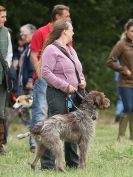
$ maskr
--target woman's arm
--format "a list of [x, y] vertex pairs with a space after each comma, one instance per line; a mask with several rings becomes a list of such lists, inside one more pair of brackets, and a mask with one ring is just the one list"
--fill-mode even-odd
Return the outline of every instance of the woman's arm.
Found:
[[76, 60], [75, 61], [77, 64], [77, 69], [79, 76], [80, 80], [79, 87], [81, 88], [85, 88], [86, 87], [86, 83], [85, 78], [83, 72], [82, 64], [81, 63], [75, 50], [71, 47], [71, 51], [73, 54]]
[[121, 60], [121, 56], [124, 50], [124, 43], [120, 41], [119, 40], [113, 48], [109, 56], [109, 58], [107, 62], [107, 66], [114, 70], [115, 71], [120, 72], [122, 74], [126, 75], [130, 75], [131, 73], [131, 71], [125, 66], [123, 66], [119, 63], [115, 61], [119, 60], [119, 61]]
[[53, 71], [54, 71], [55, 67], [56, 67], [57, 59], [57, 54], [55, 48], [56, 47], [48, 46], [44, 51], [42, 56], [42, 60], [41, 71], [42, 76], [46, 81], [48, 84], [49, 85], [61, 90], [64, 92], [67, 92], [67, 89], [69, 85], [69, 83], [68, 83], [62, 79], [56, 76]]

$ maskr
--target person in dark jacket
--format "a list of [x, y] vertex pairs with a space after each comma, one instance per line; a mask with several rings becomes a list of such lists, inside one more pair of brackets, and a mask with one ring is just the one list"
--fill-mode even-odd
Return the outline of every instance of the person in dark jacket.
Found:
[[33, 86], [33, 75], [34, 69], [32, 64], [30, 60], [30, 55], [31, 51], [30, 48], [30, 44], [32, 37], [32, 36], [34, 33], [36, 29], [37, 28], [33, 25], [31, 24], [27, 24], [23, 26], [20, 29], [21, 38], [25, 41], [26, 45], [25, 49], [22, 54], [20, 58], [19, 64], [19, 68], [18, 85], [18, 90], [19, 94], [24, 94], [22, 93], [29, 94], [29, 91], [32, 90]]
[[[30, 47], [30, 43], [33, 35], [36, 29], [37, 28], [33, 25], [31, 24], [27, 24], [23, 26], [20, 29], [21, 38], [26, 42], [26, 46], [25, 49], [22, 54], [19, 61], [19, 67], [18, 84], [18, 95], [26, 94], [31, 95], [34, 93], [32, 91], [33, 87], [33, 77], [34, 69], [32, 64], [30, 60], [30, 54], [31, 52]], [[25, 108], [23, 118], [24, 123], [29, 127], [31, 119], [31, 110]], [[33, 138], [30, 135], [29, 144], [30, 144], [30, 148], [31, 152], [35, 152], [36, 144]]]

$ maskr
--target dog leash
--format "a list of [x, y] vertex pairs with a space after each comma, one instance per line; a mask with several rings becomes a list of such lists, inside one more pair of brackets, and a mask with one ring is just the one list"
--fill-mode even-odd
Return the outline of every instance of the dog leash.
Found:
[[[80, 110], [75, 104], [71, 98], [71, 95], [69, 94], [68, 93], [67, 97], [70, 101], [71, 103], [68, 104], [68, 107], [70, 105], [71, 107], [73, 105], [75, 108], [79, 110]], [[80, 100], [85, 100], [85, 97], [78, 91], [76, 91], [76, 94], [82, 99]], [[86, 94], [84, 89], [84, 96]], [[71, 108], [70, 106], [69, 108]], [[72, 105], [71, 105], [71, 104], [72, 104]]]
[[[79, 109], [74, 103], [72, 99], [71, 100], [71, 95], [69, 93], [67, 96], [68, 101], [67, 99], [67, 102], [68, 106], [67, 104], [68, 109], [72, 108], [73, 105], [76, 109]], [[69, 113], [69, 110], [68, 111]]]
[[[75, 104], [72, 99], [70, 94], [68, 94], [67, 97], [68, 101], [67, 99], [68, 103], [67, 102], [68, 106], [67, 104], [68, 109], [72, 108], [72, 104], [77, 110], [80, 110]], [[85, 98], [78, 92], [79, 93], [76, 92], [82, 100], [83, 99]], [[68, 111], [69, 113], [69, 110]]]
[[[82, 94], [78, 91], [76, 91], [77, 95], [83, 100], [85, 99], [83, 95], [82, 97]], [[85, 95], [85, 91], [84, 89], [84, 93]]]

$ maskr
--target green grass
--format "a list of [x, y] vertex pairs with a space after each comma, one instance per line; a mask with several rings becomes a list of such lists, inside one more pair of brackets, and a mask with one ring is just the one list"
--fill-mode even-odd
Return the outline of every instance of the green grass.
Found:
[[50, 177], [133, 177], [133, 142], [127, 139], [129, 135], [127, 130], [126, 138], [123, 142], [119, 143], [116, 141], [117, 137], [118, 125], [114, 123], [113, 112], [114, 111], [110, 110], [100, 114], [100, 118], [97, 123], [96, 135], [92, 142], [89, 150], [87, 156], [87, 166], [84, 170], [78, 169], [77, 170], [71, 169], [66, 169], [66, 173], [57, 172], [53, 171], [40, 171], [40, 162], [38, 162], [35, 172], [31, 170], [28, 164], [33, 159], [34, 155], [29, 152], [28, 139], [17, 140], [16, 135], [21, 132], [25, 132], [26, 128], [22, 125], [18, 123], [13, 123], [10, 128], [9, 131], [8, 143], [6, 147], [7, 152], [6, 156], [0, 156], [0, 177], [45, 177], [43, 176]]

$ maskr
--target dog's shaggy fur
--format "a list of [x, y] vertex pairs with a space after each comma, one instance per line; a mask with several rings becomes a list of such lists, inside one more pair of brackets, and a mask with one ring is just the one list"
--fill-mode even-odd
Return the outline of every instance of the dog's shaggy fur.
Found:
[[75, 111], [68, 114], [52, 116], [45, 120], [43, 125], [38, 125], [33, 129], [31, 131], [35, 138], [38, 146], [38, 149], [35, 158], [31, 164], [31, 168], [35, 169], [36, 164], [39, 159], [43, 153], [44, 153], [46, 148], [50, 149], [55, 153], [55, 157], [56, 169], [64, 172], [64, 168], [62, 160], [63, 152], [62, 140], [64, 140], [70, 142], [77, 143], [79, 147], [80, 157], [80, 167], [82, 168], [86, 166], [86, 161], [85, 159], [88, 145], [93, 134], [94, 134], [95, 128], [95, 120], [97, 119], [98, 115], [97, 108], [100, 109], [105, 109], [109, 107], [110, 103], [109, 99], [104, 95], [104, 93], [96, 91], [91, 91], [90, 93], [86, 94], [82, 101], [82, 103], [79, 108]]

